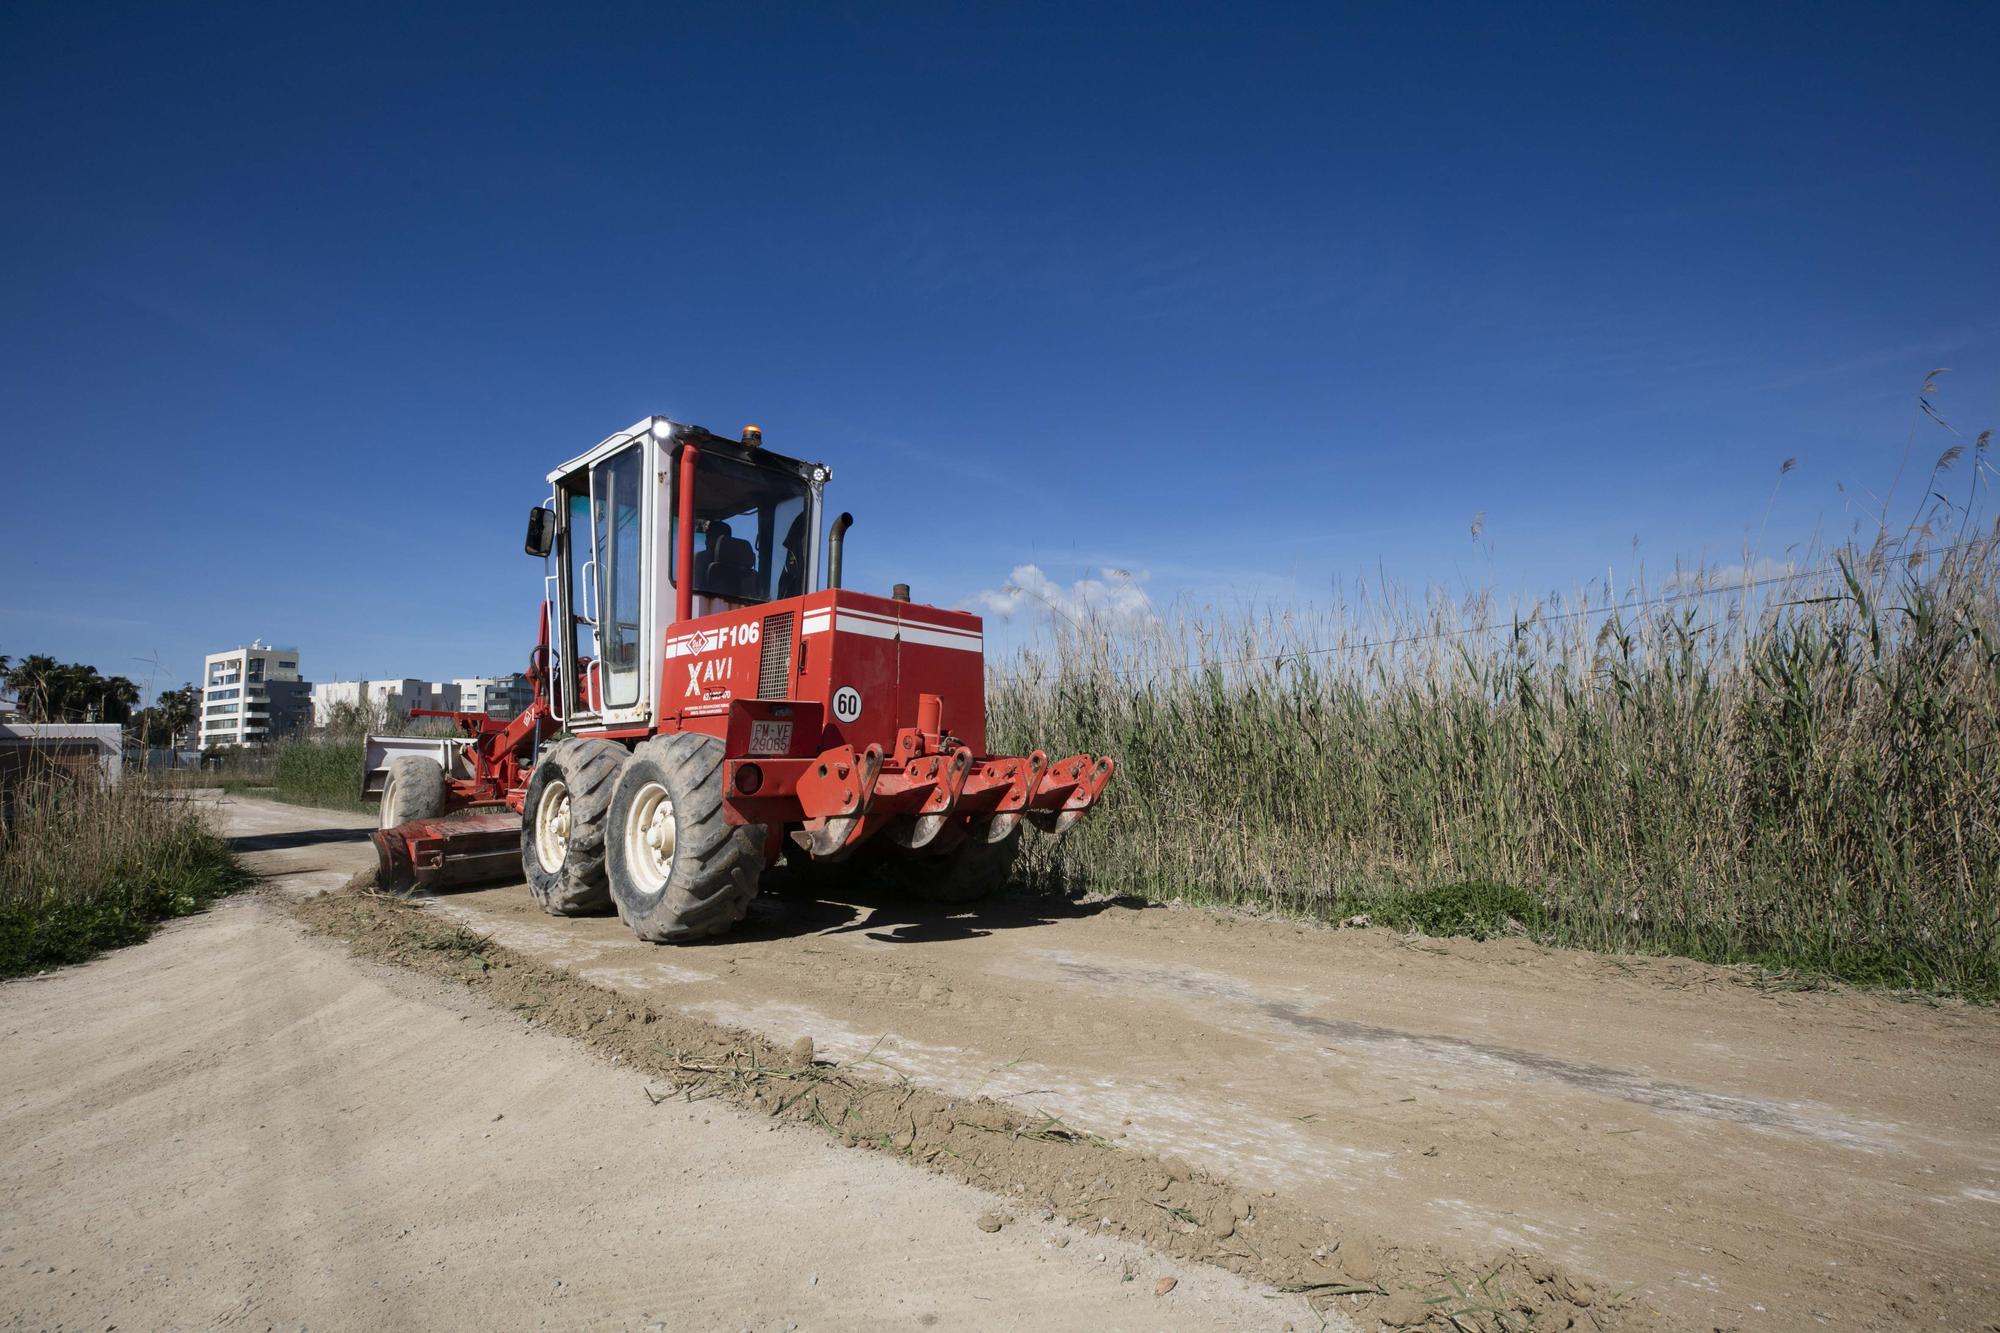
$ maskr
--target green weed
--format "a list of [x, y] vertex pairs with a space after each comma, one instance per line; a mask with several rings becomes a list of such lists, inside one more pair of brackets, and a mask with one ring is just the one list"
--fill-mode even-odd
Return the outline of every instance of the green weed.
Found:
[[4, 823], [0, 823], [0, 976], [11, 976], [84, 961], [109, 948], [141, 942], [163, 921], [195, 912], [252, 881], [195, 807], [162, 796], [136, 777], [110, 788], [52, 773], [8, 787]]

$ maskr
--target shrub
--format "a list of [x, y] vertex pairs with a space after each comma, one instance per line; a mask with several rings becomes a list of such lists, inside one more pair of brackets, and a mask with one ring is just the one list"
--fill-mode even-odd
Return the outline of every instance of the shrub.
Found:
[[1434, 936], [1468, 936], [1480, 940], [1528, 931], [1541, 923], [1542, 915], [1539, 902], [1523, 889], [1487, 881], [1468, 881], [1386, 895], [1377, 901], [1368, 914], [1372, 923]]
[[61, 775], [45, 775], [10, 788], [4, 830], [0, 830], [0, 977], [86, 960], [103, 949], [144, 940], [161, 920], [191, 913], [251, 881], [222, 840], [212, 833], [198, 807], [164, 797], [136, 777], [109, 789]]

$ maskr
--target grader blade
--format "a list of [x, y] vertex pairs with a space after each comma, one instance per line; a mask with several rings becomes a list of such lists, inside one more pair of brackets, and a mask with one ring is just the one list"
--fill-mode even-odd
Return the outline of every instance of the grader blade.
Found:
[[377, 890], [400, 895], [516, 878], [521, 874], [520, 817], [508, 811], [414, 820], [370, 834], [378, 857]]

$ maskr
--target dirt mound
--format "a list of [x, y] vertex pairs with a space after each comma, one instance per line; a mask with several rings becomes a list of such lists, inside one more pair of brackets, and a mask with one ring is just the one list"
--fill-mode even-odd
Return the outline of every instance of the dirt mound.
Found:
[[1129, 1151], [1061, 1122], [984, 1098], [957, 1100], [913, 1084], [867, 1058], [840, 1064], [810, 1060], [809, 1032], [786, 1049], [756, 1036], [669, 1010], [642, 1005], [527, 958], [410, 903], [365, 892], [343, 891], [299, 903], [297, 913], [311, 928], [344, 940], [356, 954], [462, 982], [495, 1004], [660, 1079], [654, 1099], [721, 1100], [778, 1118], [817, 1125], [849, 1146], [890, 1153], [1014, 1200], [1019, 1212], [1058, 1216], [1091, 1232], [1116, 1235], [1182, 1258], [1210, 1263], [1307, 1296], [1322, 1311], [1337, 1309], [1363, 1325], [1471, 1330], [1651, 1328], [1650, 1314], [1536, 1258], [1507, 1252], [1476, 1256], [1397, 1246], [1169, 1159]]

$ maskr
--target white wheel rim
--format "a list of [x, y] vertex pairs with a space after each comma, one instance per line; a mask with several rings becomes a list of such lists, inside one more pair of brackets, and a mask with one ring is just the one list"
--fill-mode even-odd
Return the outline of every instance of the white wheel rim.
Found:
[[538, 859], [545, 871], [560, 872], [566, 857], [571, 825], [571, 802], [566, 784], [559, 780], [551, 780], [544, 788], [535, 814], [535, 845]]
[[672, 801], [664, 786], [655, 782], [647, 782], [639, 789], [631, 803], [623, 834], [628, 877], [632, 887], [644, 897], [654, 897], [662, 892], [671, 873], [677, 839], [677, 829]]

